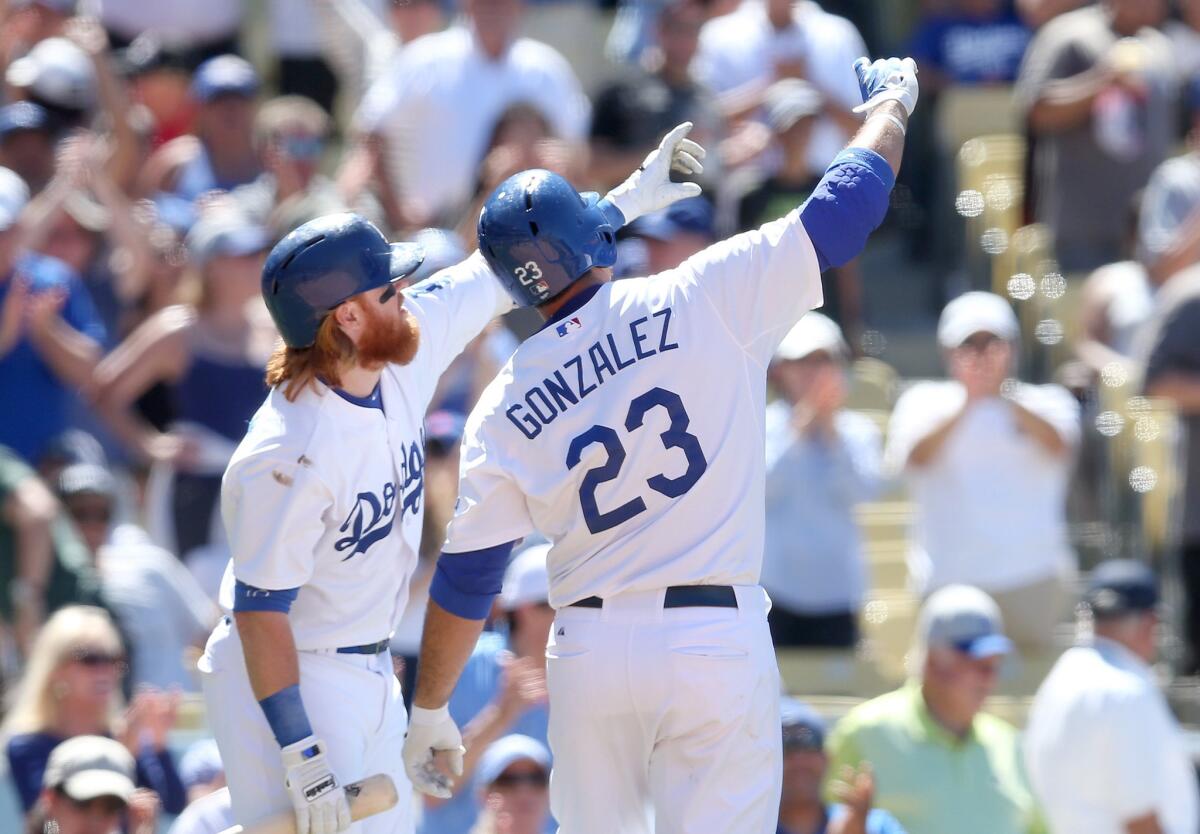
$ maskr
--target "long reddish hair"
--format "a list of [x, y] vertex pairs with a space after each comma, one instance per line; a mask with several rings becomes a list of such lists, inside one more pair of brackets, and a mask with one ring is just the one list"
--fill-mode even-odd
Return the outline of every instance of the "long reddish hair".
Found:
[[270, 387], [283, 386], [283, 394], [290, 401], [294, 401], [305, 388], [319, 380], [333, 387], [341, 385], [340, 368], [355, 358], [356, 351], [353, 343], [336, 322], [334, 315], [328, 315], [320, 324], [314, 344], [306, 348], [287, 347], [282, 341], [278, 344], [268, 362], [266, 372], [266, 384]]

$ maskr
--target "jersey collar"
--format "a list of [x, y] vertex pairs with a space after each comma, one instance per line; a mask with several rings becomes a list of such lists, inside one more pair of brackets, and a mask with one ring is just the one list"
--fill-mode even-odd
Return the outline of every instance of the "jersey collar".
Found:
[[381, 393], [381, 386], [378, 382], [371, 393], [365, 397], [356, 396], [336, 387], [331, 388], [339, 397], [354, 405], [365, 408], [375, 408], [383, 412], [384, 410]]
[[572, 315], [584, 306], [605, 284], [598, 284], [584, 289], [570, 299], [550, 318], [544, 323], [540, 330], [546, 329]]

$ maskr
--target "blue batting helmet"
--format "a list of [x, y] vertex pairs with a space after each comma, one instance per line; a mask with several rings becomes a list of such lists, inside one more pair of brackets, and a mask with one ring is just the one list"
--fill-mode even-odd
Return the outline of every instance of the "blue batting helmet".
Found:
[[599, 196], [592, 192], [580, 194], [562, 177], [547, 170], [533, 169], [516, 174], [503, 182], [488, 199], [481, 212], [478, 224], [478, 247], [506, 289], [521, 306], [539, 305], [555, 297], [591, 268], [612, 266], [616, 259], [616, 228], [599, 204]]
[[420, 246], [404, 243], [390, 244], [377, 227], [359, 215], [344, 213], [324, 216], [301, 225], [275, 245], [265, 263], [262, 276], [262, 294], [271, 315], [286, 344], [294, 348], [310, 347], [315, 341], [319, 326], [327, 314], [350, 297], [407, 277], [419, 267], [424, 257]]

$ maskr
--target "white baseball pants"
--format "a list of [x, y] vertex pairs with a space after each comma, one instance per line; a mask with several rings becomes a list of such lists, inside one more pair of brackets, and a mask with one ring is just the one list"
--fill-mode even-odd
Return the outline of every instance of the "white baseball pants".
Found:
[[[558, 610], [547, 648], [547, 674], [550, 699], [549, 738], [554, 757], [550, 804], [563, 834], [775, 834], [782, 779], [779, 673], [767, 623], [768, 595], [758, 586], [736, 586], [737, 608], [698, 607], [663, 609], [664, 591], [629, 593], [605, 600], [602, 609], [567, 607]], [[653, 829], [647, 821], [647, 808], [653, 808]]]
[[[407, 722], [400, 689], [389, 654], [363, 655], [300, 651], [300, 690], [314, 733], [324, 741], [331, 769], [342, 786], [380, 772], [391, 776], [400, 798], [396, 808], [350, 825], [352, 834], [412, 834], [414, 827], [411, 784], [405, 774], [401, 754]], [[238, 824], [247, 824], [292, 808], [285, 786], [280, 749], [251, 690], [236, 626], [226, 618], [215, 628], [199, 663], [209, 726], [220, 750], [231, 795], [234, 819]]]

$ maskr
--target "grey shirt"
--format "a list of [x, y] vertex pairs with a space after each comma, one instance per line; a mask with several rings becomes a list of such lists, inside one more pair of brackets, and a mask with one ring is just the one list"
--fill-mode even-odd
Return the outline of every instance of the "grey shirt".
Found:
[[[1183, 375], [1200, 382], [1200, 309], [1200, 266], [1194, 266], [1175, 275], [1159, 292], [1157, 312], [1151, 326], [1150, 350], [1144, 378], [1148, 386], [1169, 372]], [[1182, 418], [1186, 451], [1184, 478], [1183, 538], [1185, 542], [1200, 542], [1200, 414], [1184, 414]]]
[[[1062, 132], [1037, 134], [1034, 149], [1035, 214], [1039, 221], [1047, 223], [1054, 235], [1056, 249], [1063, 271], [1089, 270], [1119, 259], [1131, 198], [1169, 152], [1176, 124], [1174, 106], [1177, 83], [1172, 63], [1172, 43], [1159, 31], [1145, 28], [1129, 41], [1141, 43], [1143, 49], [1132, 48], [1147, 92], [1140, 98], [1113, 87], [1097, 96], [1090, 119]], [[1070, 78], [1099, 66], [1120, 38], [1110, 29], [1106, 12], [1100, 6], [1091, 6], [1062, 15], [1048, 23], [1036, 34], [1026, 54], [1016, 86], [1017, 106], [1028, 113], [1052, 82]]]
[[1138, 231], [1138, 258], [1150, 268], [1171, 247], [1185, 222], [1200, 205], [1200, 154], [1193, 152], [1166, 160], [1156, 168], [1143, 194]]

